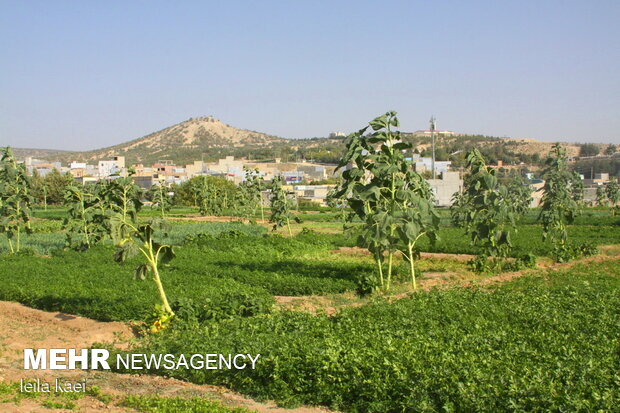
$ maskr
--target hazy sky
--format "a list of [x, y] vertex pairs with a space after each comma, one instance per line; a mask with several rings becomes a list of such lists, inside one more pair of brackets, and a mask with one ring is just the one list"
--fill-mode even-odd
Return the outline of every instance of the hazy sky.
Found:
[[0, 145], [78, 150], [93, 149], [134, 139], [192, 117], [212, 115], [234, 126], [291, 138], [325, 136], [332, 131], [351, 132], [387, 110], [398, 110], [403, 132], [427, 128], [430, 115], [435, 114], [439, 128], [466, 133], [558, 140], [620, 143], [620, 1], [525, 1], [248, 1], [28, 1], [0, 0]]

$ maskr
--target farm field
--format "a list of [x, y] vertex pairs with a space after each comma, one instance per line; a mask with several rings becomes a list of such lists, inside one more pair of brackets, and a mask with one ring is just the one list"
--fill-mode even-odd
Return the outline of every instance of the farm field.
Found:
[[248, 1], [128, 2], [2, 1], [4, 37], [0, 129], [0, 413], [620, 413], [620, 93], [618, 49], [606, 46], [620, 37], [620, 1], [527, 3], [519, 2], [264, 2]]
[[[406, 262], [397, 256], [394, 268], [395, 287], [388, 293], [369, 293], [367, 282], [376, 268], [366, 251], [355, 247], [355, 236], [343, 230], [336, 213], [300, 213], [302, 223], [292, 225], [293, 238], [282, 228], [272, 233], [269, 225], [193, 220], [195, 210], [171, 210], [171, 228], [159, 239], [174, 246], [177, 258], [161, 268], [161, 277], [176, 317], [167, 329], [132, 340], [131, 347], [112, 351], [176, 354], [211, 353], [261, 353], [260, 368], [240, 371], [172, 370], [153, 369], [147, 372], [201, 385], [220, 385], [260, 401], [273, 400], [283, 407], [314, 405], [349, 412], [415, 411], [491, 411], [522, 410], [611, 411], [620, 400], [620, 383], [617, 373], [620, 362], [620, 288], [620, 219], [607, 211], [587, 210], [568, 229], [572, 240], [600, 247], [598, 255], [565, 264], [553, 264], [550, 245], [543, 242], [540, 227], [534, 224], [536, 210], [524, 217], [514, 240], [514, 256], [529, 252], [538, 256], [538, 268], [503, 274], [472, 273], [466, 261], [478, 252], [461, 229], [452, 227], [444, 210], [436, 245], [421, 243], [422, 256], [418, 263], [420, 291], [412, 292]], [[63, 250], [64, 238], [60, 222], [64, 209], [35, 210], [34, 234], [24, 237], [21, 254], [3, 254], [0, 263], [0, 300], [18, 302], [31, 308], [64, 313], [105, 322], [122, 322], [144, 330], [157, 318], [154, 309], [159, 300], [154, 283], [132, 280], [137, 257], [119, 264], [112, 259], [114, 248], [109, 241], [83, 252]], [[182, 401], [131, 400], [136, 405], [187, 403]], [[6, 250], [6, 240], [0, 235], [0, 249]], [[14, 394], [9, 385], [2, 394]], [[149, 219], [142, 212], [138, 220]]]

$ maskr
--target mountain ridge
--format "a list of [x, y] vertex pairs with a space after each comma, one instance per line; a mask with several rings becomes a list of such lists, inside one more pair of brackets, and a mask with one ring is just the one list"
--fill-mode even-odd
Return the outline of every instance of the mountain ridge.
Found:
[[[314, 159], [319, 161], [336, 163], [344, 148], [344, 137], [326, 138], [289, 139], [251, 130], [236, 128], [219, 120], [212, 116], [203, 116], [189, 119], [143, 136], [123, 143], [87, 151], [69, 151], [15, 148], [16, 155], [22, 159], [27, 156], [53, 161], [59, 161], [65, 164], [73, 161], [93, 163], [116, 156], [125, 156], [127, 164], [141, 164], [149, 165], [161, 160], [169, 160], [178, 165], [188, 164], [195, 160], [214, 161], [229, 155], [257, 160], [280, 158]], [[546, 156], [554, 143], [525, 138], [503, 138], [478, 135], [456, 135], [454, 136], [438, 137], [438, 145], [442, 145], [447, 149], [462, 149], [464, 143], [485, 146], [492, 145], [501, 146], [509, 151], [528, 155], [537, 154], [542, 157]], [[415, 144], [419, 150], [429, 149], [431, 137], [419, 137], [412, 133], [402, 132], [404, 139]], [[569, 156], [578, 156], [580, 148], [579, 144], [563, 143]], [[602, 152], [609, 144], [596, 144]]]

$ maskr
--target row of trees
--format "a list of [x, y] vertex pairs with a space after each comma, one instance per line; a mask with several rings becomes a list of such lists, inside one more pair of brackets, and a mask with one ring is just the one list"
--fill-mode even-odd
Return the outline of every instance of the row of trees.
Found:
[[[399, 132], [395, 130], [399, 125], [395, 112], [389, 112], [369, 122], [368, 126], [348, 136], [346, 143], [346, 151], [337, 169], [344, 169], [341, 182], [332, 194], [330, 200], [333, 205], [348, 205], [352, 211], [348, 218], [358, 217], [363, 223], [357, 245], [367, 248], [374, 258], [377, 270], [376, 286], [386, 289], [390, 289], [395, 253], [400, 252], [410, 268], [412, 284], [416, 289], [415, 260], [419, 255], [417, 243], [421, 237], [428, 237], [432, 244], [437, 238], [439, 219], [434, 207], [433, 194], [423, 177], [414, 171], [404, 155], [410, 152], [412, 145], [403, 141]], [[455, 194], [451, 211], [454, 224], [463, 228], [473, 244], [479, 247], [480, 254], [472, 263], [475, 270], [482, 271], [512, 268], [535, 264], [535, 257], [530, 255], [509, 260], [513, 246], [512, 241], [519, 219], [528, 212], [532, 201], [532, 187], [519, 177], [499, 177], [497, 169], [487, 166], [483, 153], [474, 148], [465, 154], [465, 166], [468, 171], [465, 177], [463, 192]], [[583, 185], [578, 174], [569, 170], [565, 150], [557, 143], [545, 162], [543, 195], [538, 219], [542, 227], [543, 239], [554, 245], [553, 254], [557, 261], [564, 261], [580, 253], [585, 254], [589, 248], [571, 245], [568, 241], [567, 225], [573, 222], [583, 204]], [[612, 194], [616, 185], [611, 185]]]
[[[358, 217], [363, 223], [357, 245], [367, 248], [374, 258], [377, 270], [377, 286], [384, 289], [390, 289], [395, 253], [400, 253], [409, 265], [412, 287], [416, 288], [415, 260], [419, 257], [418, 241], [425, 236], [433, 244], [437, 238], [439, 218], [434, 208], [433, 194], [428, 184], [419, 173], [415, 172], [404, 156], [413, 148], [410, 143], [404, 142], [399, 131], [394, 130], [400, 125], [395, 112], [389, 112], [369, 122], [368, 126], [350, 135], [346, 142], [346, 152], [337, 168], [344, 169], [341, 182], [332, 195], [331, 204], [345, 203], [353, 210], [349, 218]], [[453, 220], [456, 225], [463, 227], [474, 243], [481, 248], [481, 256], [474, 263], [479, 270], [494, 269], [505, 264], [512, 248], [511, 233], [516, 231], [518, 218], [527, 212], [532, 201], [531, 188], [520, 178], [498, 180], [497, 170], [487, 166], [483, 155], [476, 148], [466, 153], [466, 166], [469, 171], [464, 182], [465, 190], [454, 197]]]
[[[586, 143], [581, 145], [580, 144], [579, 156], [584, 157], [596, 156], [600, 154], [601, 151], [598, 145], [590, 143]], [[614, 155], [618, 150], [616, 145], [611, 144], [604, 149], [603, 154], [609, 156]]]
[[[485, 165], [484, 157], [475, 149], [467, 154], [467, 165], [469, 172], [465, 179], [463, 192], [455, 194], [452, 210], [453, 223], [464, 228], [473, 243], [481, 248], [481, 253], [473, 262], [475, 269], [480, 271], [518, 267], [523, 264], [533, 264], [533, 256], [521, 257], [511, 263], [506, 260], [512, 250], [511, 234], [517, 231], [517, 220], [528, 211], [531, 200], [531, 188], [516, 180], [506, 184], [500, 183], [496, 177], [496, 170]], [[590, 247], [571, 245], [568, 241], [567, 226], [573, 222], [583, 206], [584, 192], [583, 184], [578, 173], [569, 171], [566, 152], [559, 144], [555, 144], [546, 161], [543, 176], [545, 181], [538, 219], [542, 226], [543, 240], [550, 242], [553, 246], [553, 256], [558, 261], [566, 261], [578, 255], [592, 252]]]

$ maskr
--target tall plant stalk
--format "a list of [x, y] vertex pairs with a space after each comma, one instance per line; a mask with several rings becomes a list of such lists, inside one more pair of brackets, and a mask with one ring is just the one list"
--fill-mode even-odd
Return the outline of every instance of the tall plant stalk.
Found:
[[[348, 136], [346, 152], [337, 169], [343, 169], [342, 180], [333, 194], [333, 199], [344, 199], [359, 218], [365, 223], [358, 240], [358, 245], [368, 248], [372, 253], [378, 270], [379, 286], [387, 291], [392, 287], [395, 255], [398, 250], [412, 261], [416, 258], [416, 241], [424, 234], [434, 242], [439, 219], [433, 208], [433, 196], [428, 185], [405, 159], [404, 152], [412, 146], [402, 141], [400, 134], [392, 129], [400, 126], [395, 112], [389, 112], [369, 122], [368, 126]], [[410, 263], [410, 269], [413, 289], [418, 287], [415, 281], [415, 266]], [[383, 271], [383, 254], [387, 252], [387, 275]], [[373, 132], [366, 134], [369, 127]]]
[[116, 262], [123, 262], [128, 258], [137, 254], [138, 252], [145, 258], [146, 262], [138, 266], [134, 272], [134, 278], [141, 280], [145, 280], [147, 274], [151, 274], [152, 280], [156, 285], [162, 305], [162, 310], [170, 316], [175, 315], [170, 305], [160, 277], [159, 265], [167, 263], [175, 257], [172, 247], [155, 242], [153, 238], [155, 226], [161, 223], [152, 222], [148, 224], [137, 226], [133, 223], [123, 219], [121, 213], [112, 218], [113, 236], [118, 246], [115, 256]]
[[0, 159], [0, 233], [5, 233], [8, 239], [9, 249], [11, 253], [16, 253], [20, 252], [21, 246], [21, 235], [24, 230], [28, 234], [32, 232], [30, 225], [31, 215], [31, 205], [33, 202], [33, 198], [31, 194], [31, 180], [27, 173], [23, 164], [18, 164], [11, 149], [7, 147], [3, 150]]

